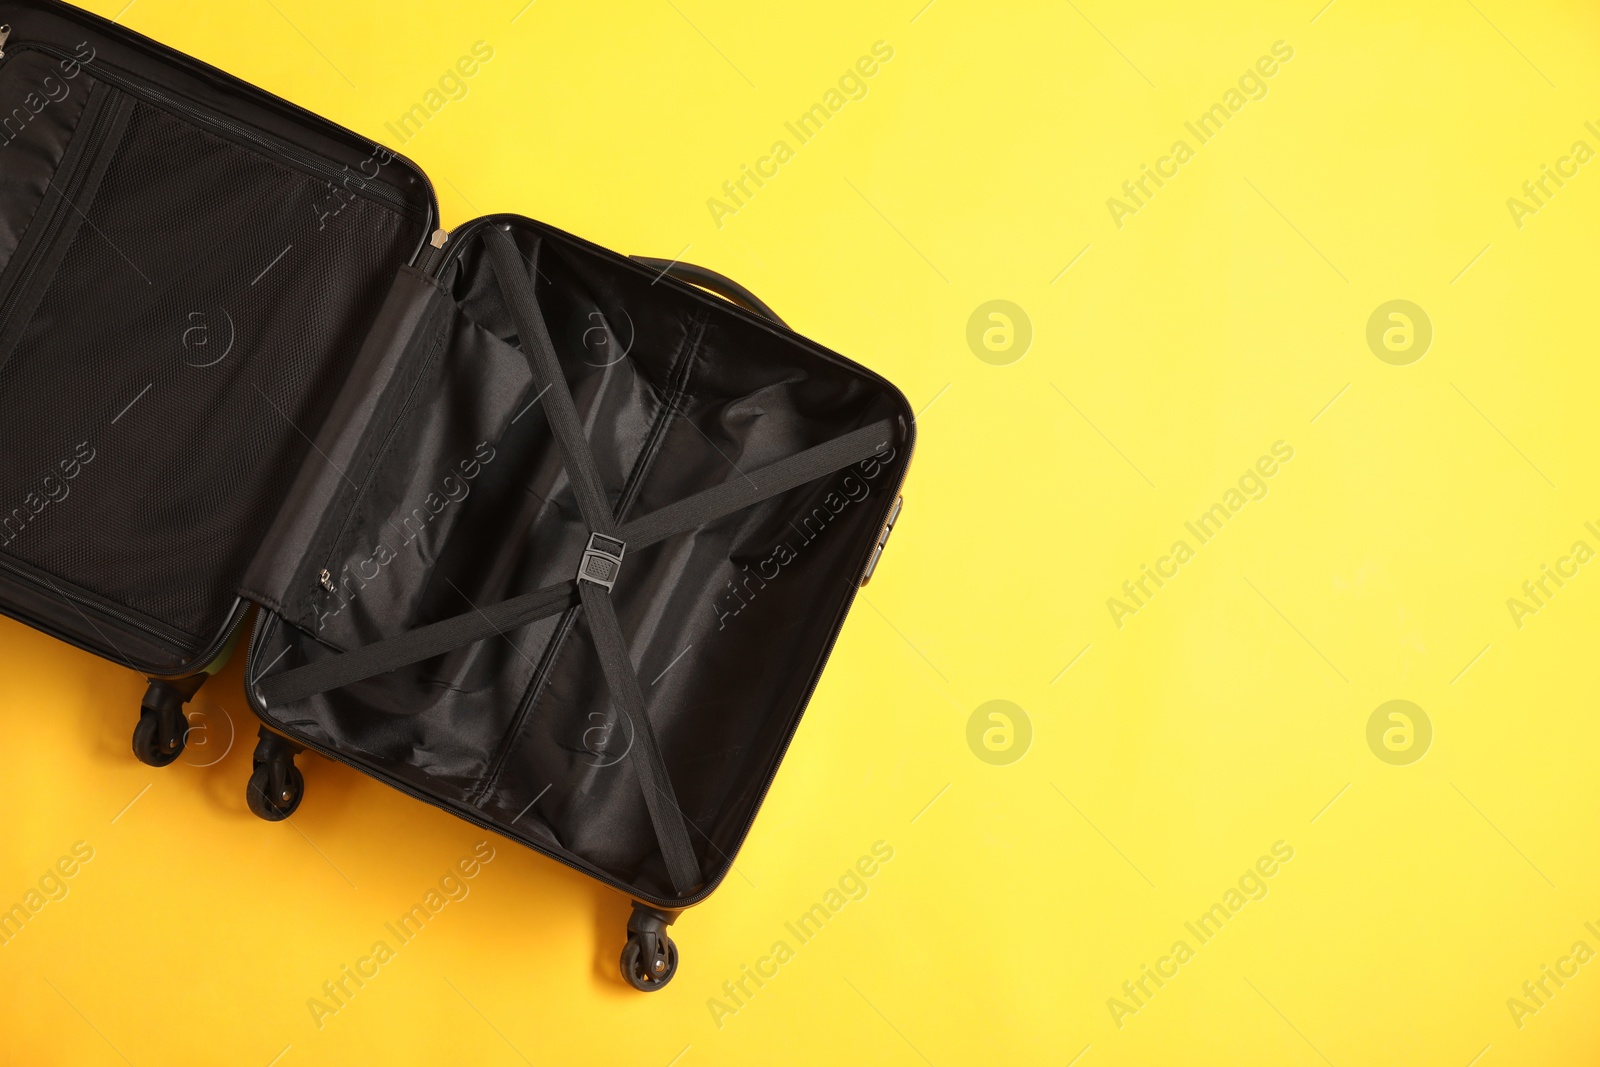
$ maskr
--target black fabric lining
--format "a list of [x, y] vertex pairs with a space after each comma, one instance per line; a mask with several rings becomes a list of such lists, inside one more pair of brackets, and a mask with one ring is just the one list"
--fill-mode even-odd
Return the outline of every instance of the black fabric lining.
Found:
[[[781, 460], [687, 497], [673, 505], [652, 511], [602, 537], [591, 530], [587, 548], [602, 552], [604, 559], [591, 559], [588, 551], [579, 578], [560, 581], [534, 592], [492, 602], [422, 626], [364, 644], [360, 648], [322, 658], [316, 663], [280, 672], [259, 682], [258, 692], [269, 707], [289, 704], [390, 672], [477, 643], [562, 612], [572, 601], [574, 582], [589, 578], [610, 590], [621, 567], [621, 554], [631, 546], [634, 552], [743, 512], [768, 499], [887, 453], [897, 430], [892, 419], [883, 419]], [[422, 714], [423, 708], [384, 707], [373, 710], [381, 714], [406, 715]], [[571, 454], [580, 455], [587, 442], [574, 436]]]
[[131, 111], [130, 102], [108, 86], [94, 82], [73, 135], [44, 196], [33, 215], [0, 285], [0, 369], [2, 373], [69, 246], [76, 238], [93, 203], [107, 169], [126, 130]]
[[[37, 215], [50, 199], [52, 178], [62, 172], [64, 159], [72, 149], [73, 136], [96, 83], [87, 77], [79, 87], [72, 84], [76, 79], [58, 78], [57, 67], [45, 55], [10, 55], [0, 62], [0, 99], [21, 99], [21, 108], [0, 115], [0, 157], [6, 165], [0, 168], [0, 197], [8, 206], [34, 204], [24, 217], [7, 218], [0, 214], [0, 275], [11, 277], [6, 270]], [[37, 112], [27, 105], [28, 95], [38, 96], [35, 86], [46, 90], [46, 101]], [[50, 82], [63, 87], [65, 95], [58, 100], [45, 84]], [[20, 129], [14, 126], [18, 113], [29, 117]], [[8, 292], [11, 286], [0, 281], [0, 293]]]
[[[666, 280], [653, 285], [654, 272], [536, 223], [515, 219], [509, 227], [525, 260], [536, 242], [545, 242], [536, 277], [539, 303], [616, 516], [647, 515], [866, 427], [888, 425], [896, 449], [636, 551], [629, 549], [613, 602], [681, 808], [692, 820], [708, 886], [723, 877], [810, 694], [909, 459], [911, 411], [883, 380], [805, 340]], [[252, 655], [253, 705], [272, 726], [464, 818], [497, 830], [650, 901], [688, 900], [672, 886], [626, 752], [628, 722], [611, 701], [597, 652], [588, 640], [567, 641], [577, 618], [568, 612], [446, 654], [287, 705], [263, 703], [266, 680], [327, 655], [310, 631], [269, 618]], [[404, 614], [373, 616], [376, 627], [409, 631], [573, 578], [585, 530], [550, 433], [531, 392], [495, 446], [500, 456], [467, 497], [454, 534], [421, 580], [428, 584]], [[480, 234], [505, 222], [488, 218], [453, 236], [445, 276], [459, 311], [505, 348], [495, 358], [527, 362], [515, 348], [518, 333], [493, 283]], [[768, 558], [787, 539], [798, 549], [775, 575]], [[392, 452], [385, 462], [402, 481], [412, 461]], [[746, 604], [732, 599], [735, 580], [755, 596]]]
[[[677, 405], [686, 396], [698, 352], [707, 328], [705, 316], [697, 316], [684, 338], [670, 375], [671, 390], [662, 402], [642, 450], [624, 487], [617, 511], [618, 518], [624, 520], [658, 454], [669, 424], [677, 416]], [[525, 723], [532, 717], [551, 667], [558, 661], [577, 622], [578, 608], [574, 607], [562, 615], [556, 633], [541, 657], [539, 665], [525, 692], [513, 721], [499, 747], [481, 786], [467, 801], [476, 807], [483, 807], [495, 793], [508, 758], [521, 736]]]

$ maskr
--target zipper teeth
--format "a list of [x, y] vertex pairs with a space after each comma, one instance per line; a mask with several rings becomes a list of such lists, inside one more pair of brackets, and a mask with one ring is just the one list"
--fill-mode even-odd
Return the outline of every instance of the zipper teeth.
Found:
[[[90, 597], [51, 581], [45, 580], [18, 567], [4, 559], [0, 559], [0, 566], [37, 588], [52, 592], [76, 604], [80, 604], [120, 623], [148, 634], [166, 644], [173, 643], [173, 634], [163, 632], [144, 620], [139, 619], [96, 597]], [[70, 587], [71, 582], [62, 582]]]
[[[174, 98], [132, 76], [112, 71], [97, 63], [77, 61], [95, 78], [149, 103], [175, 113], [200, 128], [222, 133], [236, 141], [243, 141], [315, 175], [330, 180], [341, 180], [351, 172], [267, 134], [231, 121], [216, 113]], [[358, 175], [362, 183], [355, 188], [361, 194], [406, 214], [411, 205], [404, 195], [386, 184]], [[13, 47], [12, 51], [25, 48], [60, 58], [70, 58], [67, 53], [50, 45], [30, 42]], [[434, 197], [431, 181], [424, 176], [431, 201]], [[368, 141], [375, 148], [382, 147]]]
[[77, 158], [71, 174], [66, 177], [64, 186], [56, 185], [57, 198], [46, 217], [40, 221], [44, 226], [41, 239], [34, 249], [29, 261], [20, 272], [0, 307], [0, 330], [4, 329], [29, 289], [42, 261], [46, 258], [53, 243], [72, 197], [79, 193], [88, 173], [94, 168], [100, 149], [99, 140], [103, 135], [115, 107], [114, 102], [102, 99], [102, 103], [90, 117], [90, 127], [84, 131], [86, 149]]
[[[91, 74], [135, 96], [174, 112], [200, 127], [210, 127], [256, 146], [318, 176], [333, 180], [340, 180], [350, 173], [347, 168], [337, 168], [328, 162], [269, 136], [229, 121], [220, 116], [171, 98], [154, 88], [136, 83], [118, 74], [105, 74], [100, 66], [88, 65]], [[362, 183], [356, 187], [362, 193], [389, 206], [402, 211], [410, 206], [404, 196], [383, 184], [358, 176]]]
[[[412, 384], [402, 407], [368, 469], [324, 559], [321, 571], [329, 571], [340, 544], [381, 465], [411, 411], [417, 395], [442, 350], [444, 336], [451, 326], [447, 320], [439, 324], [438, 336], [431, 345], [429, 355]], [[442, 304], [429, 319], [436, 317], [442, 309]]]

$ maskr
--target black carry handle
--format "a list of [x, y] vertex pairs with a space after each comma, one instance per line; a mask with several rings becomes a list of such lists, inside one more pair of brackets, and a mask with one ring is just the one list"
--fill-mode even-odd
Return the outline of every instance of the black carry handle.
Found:
[[633, 260], [658, 271], [662, 274], [709, 291], [744, 309], [767, 319], [788, 330], [787, 324], [766, 304], [745, 287], [721, 274], [706, 268], [674, 260], [667, 260], [638, 256], [630, 256]]

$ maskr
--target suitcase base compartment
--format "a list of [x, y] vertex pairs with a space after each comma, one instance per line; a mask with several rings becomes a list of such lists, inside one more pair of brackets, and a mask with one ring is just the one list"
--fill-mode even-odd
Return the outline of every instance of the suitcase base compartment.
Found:
[[[415, 319], [413, 334], [376, 337], [358, 362], [377, 384], [376, 396], [358, 370], [334, 410], [376, 412], [362, 423], [327, 427], [290, 498], [320, 501], [321, 517], [263, 557], [249, 595], [271, 606], [252, 645], [250, 679], [259, 713], [287, 735], [655, 903], [677, 907], [705, 895], [727, 870], [795, 728], [898, 492], [910, 451], [910, 411], [888, 383], [799, 338], [637, 264], [526, 219], [492, 218], [471, 223], [452, 237], [434, 294], [409, 278], [383, 319]], [[543, 618], [368, 679], [282, 704], [271, 701], [272, 676], [572, 580], [589, 545], [589, 526], [497, 274], [492, 242], [503, 241], [534, 298], [597, 473], [605, 505], [621, 525], [875, 424], [889, 428], [853, 461], [683, 534], [626, 553], [611, 596], [675, 802], [687, 823], [698, 877], [686, 887], [669, 873], [633, 764], [643, 743], [614, 698], [578, 595]]]

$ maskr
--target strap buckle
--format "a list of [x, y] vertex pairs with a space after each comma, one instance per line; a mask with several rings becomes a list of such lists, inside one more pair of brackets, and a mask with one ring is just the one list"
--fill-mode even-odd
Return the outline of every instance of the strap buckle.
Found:
[[577, 580], [591, 582], [610, 591], [613, 587], [620, 570], [626, 547], [624, 541], [593, 532], [578, 568]]

